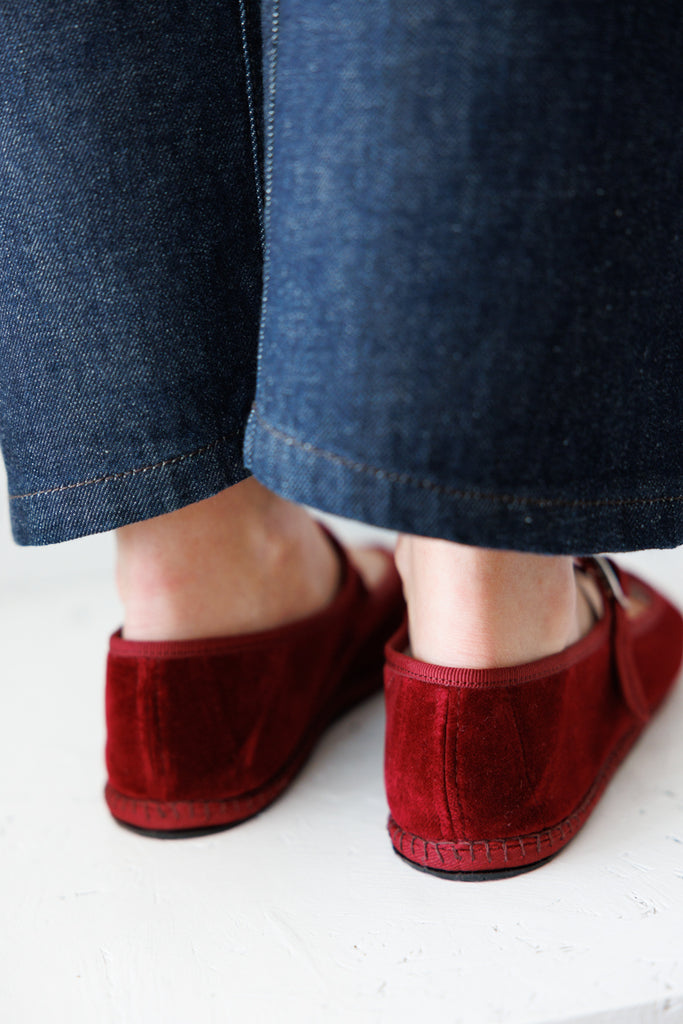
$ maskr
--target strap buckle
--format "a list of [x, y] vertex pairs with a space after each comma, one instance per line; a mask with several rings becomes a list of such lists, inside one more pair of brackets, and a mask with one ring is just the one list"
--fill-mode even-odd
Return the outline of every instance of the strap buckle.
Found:
[[609, 559], [602, 555], [596, 555], [592, 558], [599, 568], [603, 576], [615, 599], [624, 610], [628, 612], [632, 606], [632, 601], [622, 588], [618, 575]]

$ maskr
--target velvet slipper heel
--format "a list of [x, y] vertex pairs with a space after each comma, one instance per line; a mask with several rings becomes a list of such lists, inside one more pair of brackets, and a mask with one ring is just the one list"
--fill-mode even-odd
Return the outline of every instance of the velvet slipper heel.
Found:
[[479, 880], [515, 875], [540, 865], [565, 847], [587, 819], [615, 771], [670, 688], [679, 669], [683, 644], [683, 621], [678, 611], [658, 592], [605, 559], [580, 559], [580, 567], [600, 582], [605, 611], [587, 636], [562, 652], [525, 665], [493, 670], [450, 668], [427, 664], [404, 654], [409, 640], [405, 623], [387, 646], [385, 676], [387, 719], [385, 774], [390, 813], [389, 832], [395, 851], [415, 868], [452, 879]]
[[196, 834], [230, 827], [261, 811], [282, 792], [302, 766], [324, 729], [339, 715], [381, 687], [384, 645], [405, 614], [401, 586], [390, 554], [386, 552], [386, 569], [380, 582], [370, 590], [340, 545], [330, 536], [341, 563], [341, 583], [335, 600], [319, 613], [289, 625], [259, 633], [215, 639], [162, 642], [127, 641], [118, 632], [111, 638], [107, 671], [106, 704], [108, 734], [106, 756], [109, 780], [104, 794], [112, 814], [120, 823], [149, 834], [167, 837]]

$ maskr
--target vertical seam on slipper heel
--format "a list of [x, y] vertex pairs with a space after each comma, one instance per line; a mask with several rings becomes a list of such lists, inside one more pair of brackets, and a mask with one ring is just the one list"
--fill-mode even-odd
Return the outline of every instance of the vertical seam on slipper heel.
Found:
[[508, 706], [510, 711], [512, 721], [519, 745], [521, 761], [525, 779], [530, 791], [533, 791], [533, 783], [529, 772], [526, 752], [522, 736], [522, 732], [520, 729], [514, 704], [508, 692], [507, 697]]
[[140, 762], [144, 783], [144, 792], [155, 799], [165, 800], [165, 785], [158, 789], [158, 783], [164, 779], [164, 767], [160, 754], [161, 748], [160, 725], [159, 721], [158, 678], [153, 660], [142, 658], [139, 663], [137, 677], [136, 698], [137, 738]]
[[171, 785], [170, 745], [167, 739], [165, 727], [166, 718], [164, 710], [167, 706], [167, 701], [162, 700], [162, 684], [163, 674], [157, 671], [154, 675], [154, 684], [152, 688], [152, 723], [154, 731], [154, 737], [153, 746], [155, 750], [157, 777], [160, 799], [168, 800], [170, 796]]
[[455, 836], [455, 827], [450, 799], [448, 779], [448, 728], [450, 717], [450, 694], [446, 693], [446, 712], [444, 718], [442, 745], [442, 770], [444, 797], [444, 801], [447, 812], [451, 835]]
[[[460, 737], [462, 718], [461, 700], [462, 696], [461, 690], [459, 688], [454, 691], [455, 703], [455, 732], [453, 754], [453, 785], [456, 807], [459, 820], [457, 829], [452, 820], [452, 835], [455, 842], [458, 835], [466, 834], [467, 830], [461, 795], [461, 789], [459, 780], [460, 768]], [[450, 706], [451, 693], [449, 693], [449, 704]]]

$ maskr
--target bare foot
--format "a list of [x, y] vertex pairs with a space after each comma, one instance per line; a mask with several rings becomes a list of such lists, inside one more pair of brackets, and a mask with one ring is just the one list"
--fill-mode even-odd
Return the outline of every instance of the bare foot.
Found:
[[490, 668], [520, 665], [560, 651], [587, 634], [603, 611], [599, 589], [593, 580], [575, 571], [572, 557], [546, 556], [471, 547], [440, 540], [406, 535], [399, 538], [395, 560], [403, 581], [408, 608], [411, 656], [434, 664], [467, 668]]
[[[326, 536], [303, 508], [283, 500], [250, 478], [209, 499], [156, 518], [127, 526], [117, 531], [117, 583], [124, 610], [124, 637], [135, 640], [174, 640], [233, 635], [269, 629], [307, 617], [330, 603], [339, 590], [339, 561]], [[352, 554], [369, 587], [385, 572], [385, 559], [375, 551], [361, 550]]]

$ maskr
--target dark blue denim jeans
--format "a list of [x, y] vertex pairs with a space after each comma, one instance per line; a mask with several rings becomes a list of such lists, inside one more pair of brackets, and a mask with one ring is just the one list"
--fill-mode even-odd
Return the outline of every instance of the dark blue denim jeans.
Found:
[[295, 500], [382, 526], [485, 546], [560, 553], [673, 546], [683, 541], [683, 133], [683, 9], [678, 1], [582, 0], [328, 0], [254, 0], [0, 2], [0, 156], [2, 264], [0, 283], [0, 435], [9, 477], [13, 527], [19, 543], [40, 544], [116, 527], [204, 498], [254, 472], [266, 485]]

